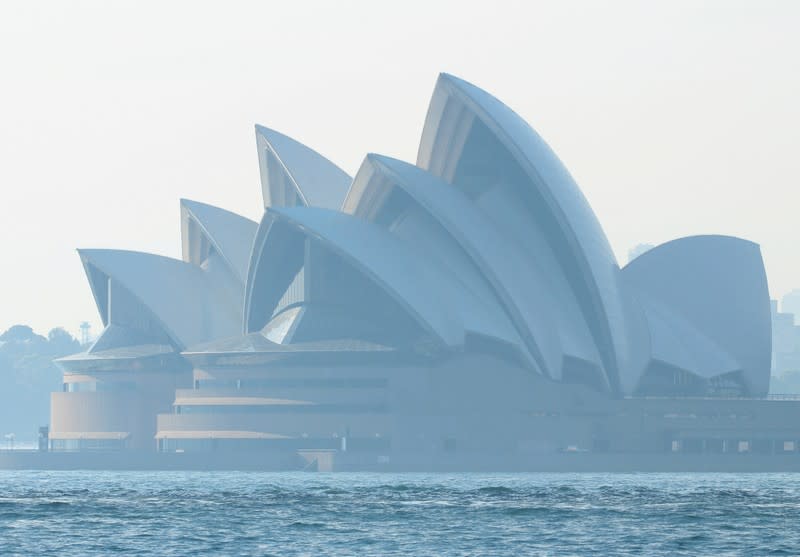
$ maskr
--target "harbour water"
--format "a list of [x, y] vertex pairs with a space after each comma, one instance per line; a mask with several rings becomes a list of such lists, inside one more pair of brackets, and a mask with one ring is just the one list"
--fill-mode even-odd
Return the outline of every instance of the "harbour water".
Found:
[[800, 475], [788, 474], [397, 474], [370, 474], [142, 472], [38, 472], [0, 471], [0, 555], [273, 555], [278, 556], [325, 555], [555, 556], [577, 555], [800, 555]]

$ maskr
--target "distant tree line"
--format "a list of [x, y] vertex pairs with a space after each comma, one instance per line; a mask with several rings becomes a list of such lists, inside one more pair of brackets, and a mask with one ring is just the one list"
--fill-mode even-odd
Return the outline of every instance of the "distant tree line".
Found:
[[18, 442], [32, 442], [36, 437], [38, 427], [49, 423], [49, 410], [50, 392], [61, 390], [61, 372], [53, 362], [54, 359], [79, 352], [81, 348], [79, 341], [62, 328], [53, 328], [46, 337], [35, 333], [32, 328], [26, 325], [14, 325], [0, 335], [0, 440], [5, 434], [14, 433]]

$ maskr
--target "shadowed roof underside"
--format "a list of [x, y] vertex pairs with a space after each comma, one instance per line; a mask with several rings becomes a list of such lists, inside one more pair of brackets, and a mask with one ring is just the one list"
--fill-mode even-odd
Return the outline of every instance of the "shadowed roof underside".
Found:
[[250, 254], [258, 224], [250, 219], [220, 208], [194, 201], [181, 199], [182, 254], [184, 261], [198, 265], [202, 263], [203, 252], [202, 245], [204, 240], [209, 243], [224, 260], [234, 274], [243, 284], [246, 278]]
[[[379, 227], [362, 220], [339, 212], [313, 208], [272, 208], [265, 215], [265, 220], [283, 223], [320, 242], [346, 260], [394, 299], [422, 328], [447, 346], [464, 346], [466, 332], [470, 332], [498, 339], [518, 347], [520, 343], [518, 335], [510, 326], [498, 307], [486, 306], [473, 298], [458, 280], [445, 269], [419, 258], [411, 249]], [[270, 243], [268, 231], [255, 249], [260, 252]], [[254, 297], [251, 290], [246, 301], [246, 315], [253, 311], [251, 304]], [[259, 288], [259, 278], [254, 275], [252, 288]]]
[[[660, 304], [691, 325], [692, 331], [673, 324], [671, 333], [688, 342], [701, 335], [735, 362], [735, 367], [742, 371], [752, 394], [764, 395], [768, 392], [771, 360], [771, 319], [767, 281], [759, 246], [751, 242], [734, 237], [709, 235], [682, 238], [657, 246], [634, 260], [621, 271], [625, 281], [645, 305]], [[707, 376], [710, 372], [707, 368], [700, 376]], [[698, 366], [713, 369], [717, 366]], [[704, 350], [708, 354], [713, 354], [712, 350]]]
[[137, 299], [156, 319], [177, 347], [181, 348], [213, 339], [235, 334], [239, 327], [240, 315], [236, 309], [236, 301], [228, 299], [226, 293], [213, 288], [201, 269], [183, 261], [145, 253], [120, 250], [92, 249], [79, 251], [105, 326], [109, 324], [107, 320], [107, 284], [102, 283], [110, 278], [119, 283]]
[[[599, 222], [569, 172], [541, 137], [517, 114], [493, 96], [469, 83], [447, 74], [441, 74], [437, 82], [426, 119], [419, 148], [417, 165], [453, 184], [467, 153], [472, 132], [480, 128], [502, 147], [519, 167], [526, 178], [528, 195], [536, 199], [534, 203], [552, 224], [546, 239], [558, 257], [592, 333], [610, 383], [615, 390], [619, 388], [620, 374], [624, 374], [642, 358], [635, 354], [635, 332], [627, 324], [627, 305], [618, 284], [619, 267]], [[491, 170], [500, 178], [507, 169], [497, 167]], [[496, 211], [504, 210], [498, 205]]]

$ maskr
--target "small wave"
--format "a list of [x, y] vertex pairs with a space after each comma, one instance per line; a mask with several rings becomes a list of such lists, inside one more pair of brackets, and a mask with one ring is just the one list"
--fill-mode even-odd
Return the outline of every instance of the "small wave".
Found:
[[435, 555], [445, 557], [468, 555], [653, 555], [799, 555], [800, 537], [790, 525], [800, 523], [800, 487], [795, 487], [797, 476], [733, 475], [722, 478], [690, 475], [551, 476], [533, 475], [341, 475], [244, 475], [236, 473], [202, 476], [163, 474], [101, 476], [76, 473], [50, 476], [46, 483], [21, 475], [3, 486], [0, 502], [0, 554], [51, 554], [66, 557], [106, 555], [113, 549], [122, 553], [183, 556], [203, 554], [278, 555], [336, 554], [359, 555]]
[[548, 506], [527, 506], [523, 507], [519, 507], [497, 508], [504, 515], [516, 517], [521, 516], [538, 516], [543, 518], [554, 517], [563, 517], [567, 515], [574, 515], [577, 509], [570, 509]]
[[326, 529], [326, 524], [322, 522], [299, 521], [295, 521], [287, 525], [291, 528], [302, 529], [313, 529], [311, 530]]
[[503, 486], [490, 486], [488, 487], [482, 487], [476, 490], [475, 492], [482, 495], [493, 496], [509, 496], [515, 494], [515, 490], [511, 488]]

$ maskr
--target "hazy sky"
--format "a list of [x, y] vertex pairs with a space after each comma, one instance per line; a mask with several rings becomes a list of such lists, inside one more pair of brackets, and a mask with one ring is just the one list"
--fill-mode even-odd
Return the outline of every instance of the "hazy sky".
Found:
[[429, 98], [438, 72], [451, 72], [492, 92], [528, 120], [557, 152], [578, 181], [602, 223], [622, 264], [630, 247], [641, 242], [658, 243], [689, 234], [718, 233], [743, 236], [762, 244], [773, 298], [800, 285], [800, 1], [715, 2], [486, 2], [296, 2], [25, 2], [0, 3], [0, 330], [22, 321], [43, 332], [60, 325], [77, 334], [80, 321], [90, 320], [98, 333], [99, 319], [75, 247], [110, 247], [139, 250], [180, 257], [179, 197], [197, 199], [259, 219], [261, 204], [253, 126], [257, 122], [294, 136], [354, 174], [367, 151], [413, 161]]

